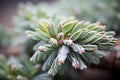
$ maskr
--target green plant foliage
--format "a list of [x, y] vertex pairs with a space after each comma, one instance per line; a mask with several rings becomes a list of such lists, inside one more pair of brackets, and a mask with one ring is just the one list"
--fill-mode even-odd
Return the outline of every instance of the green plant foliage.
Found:
[[[88, 65], [92, 63], [93, 64], [98, 64], [99, 62], [99, 58], [106, 56], [107, 55], [103, 52], [106, 50], [110, 50], [116, 43], [117, 39], [113, 37], [115, 33], [111, 31], [104, 31], [107, 30], [113, 30], [119, 33], [120, 29], [119, 27], [120, 23], [120, 19], [119, 12], [120, 14], [119, 3], [120, 5], [119, 0], [90, 0], [88, 3], [88, 0], [70, 0], [72, 1], [64, 0], [59, 0], [49, 4], [45, 3], [41, 3], [37, 5], [33, 5], [29, 3], [27, 4], [20, 4], [18, 12], [18, 14], [15, 18], [14, 22], [21, 37], [23, 43], [25, 39], [25, 44], [21, 47], [24, 49], [23, 53], [32, 53], [34, 48], [35, 53], [33, 55], [30, 60], [31, 61], [35, 63], [37, 62], [41, 62], [42, 64], [42, 70], [44, 71], [48, 71], [48, 73], [42, 74], [35, 76], [31, 75], [30, 77], [34, 80], [50, 80], [52, 79], [49, 75], [55, 76], [58, 73], [63, 73], [73, 66], [76, 70], [77, 69], [81, 70], [87, 68]], [[24, 77], [24, 78], [29, 80], [27, 75], [26, 74], [30, 74], [31, 73], [26, 73], [26, 69], [32, 69], [28, 67], [30, 66], [30, 65], [24, 69], [22, 68], [24, 70], [25, 74], [25, 75], [19, 74], [21, 75], [17, 77], [19, 78]], [[28, 38], [29, 37], [26, 41], [24, 35], [23, 36], [25, 30]], [[77, 20], [72, 17], [70, 18], [65, 18], [70, 16], [74, 16], [79, 20]], [[33, 69], [32, 71], [30, 70], [29, 72], [35, 72], [37, 71]], [[5, 73], [5, 71], [1, 70], [1, 72]], [[60, 17], [62, 16], [67, 16], [65, 17]], [[105, 26], [103, 25], [107, 25], [107, 27]], [[28, 63], [30, 62], [26, 62], [26, 64]], [[58, 15], [57, 17], [55, 16]], [[83, 20], [85, 21], [80, 21]], [[89, 21], [91, 22], [86, 22]]]
[[20, 5], [18, 15], [17, 17], [16, 15], [15, 24], [19, 25], [20, 28], [31, 28], [28, 26], [32, 24], [30, 23], [32, 23], [37, 19], [49, 17], [56, 15], [60, 15], [69, 17], [70, 16], [75, 16], [78, 20], [82, 20], [89, 21], [92, 23], [99, 21], [102, 25], [107, 25], [107, 30], [113, 30], [117, 32], [117, 34], [119, 34], [120, 28], [119, 29], [120, 23], [120, 13], [119, 4], [120, 4], [119, 0], [90, 0], [88, 4], [88, 0], [73, 0], [69, 1], [65, 0], [60, 0], [56, 1], [50, 4], [46, 3], [41, 3], [37, 5], [33, 5], [29, 3], [28, 4], [24, 4]]
[[65, 66], [66, 64], [69, 69], [68, 64], [69, 63], [76, 69], [81, 69], [87, 68], [88, 65], [92, 63], [97, 64], [99, 63], [99, 58], [105, 56], [104, 52], [102, 51], [107, 50], [108, 50], [114, 46], [115, 46], [117, 39], [113, 37], [115, 34], [114, 32], [110, 31], [105, 31], [106, 27], [106, 26], [101, 25], [98, 23], [92, 23], [81, 21], [76, 20], [74, 17], [66, 18], [56, 16], [50, 19], [41, 19], [35, 22], [36, 25], [33, 26], [33, 30], [26, 30], [26, 35], [31, 38], [37, 40], [44, 42], [37, 46], [35, 54], [31, 57], [30, 61], [33, 62], [42, 61], [44, 62], [42, 70], [48, 70], [48, 74], [54, 76], [58, 73], [59, 73], [62, 71], [60, 70], [64, 68], [64, 64]]
[[32, 29], [30, 27], [32, 23], [35, 23], [33, 22], [37, 20], [35, 19], [43, 18], [47, 18], [47, 14], [40, 8], [36, 8], [38, 7], [31, 4], [32, 3], [28, 3], [26, 4], [20, 4], [18, 10], [18, 14], [15, 16], [14, 21], [15, 26], [17, 26], [18, 31], [22, 31], [22, 32], [27, 29]]
[[5, 30], [1, 25], [0, 27], [0, 49], [2, 49], [8, 47], [11, 42], [11, 35], [6, 31], [8, 30]]
[[[27, 57], [26, 55], [25, 58], [22, 60], [18, 59], [17, 57], [11, 56], [10, 55], [9, 59], [6, 59], [8, 58], [2, 55], [0, 55], [0, 79], [3, 80], [38, 80], [40, 78], [42, 80], [47, 80], [42, 76], [46, 76], [48, 75], [44, 73], [42, 74], [38, 74], [40, 70], [40, 65], [38, 64], [34, 65], [30, 63], [28, 58]], [[46, 79], [48, 79], [52, 80], [53, 79], [49, 77]]]
[[[73, 0], [69, 1], [65, 0], [59, 0], [52, 3], [39, 3], [38, 5], [34, 5], [30, 3], [24, 4], [20, 4], [19, 9], [18, 7], [18, 12], [17, 17], [16, 15], [14, 21], [16, 28], [17, 26], [17, 31], [19, 31], [19, 37], [20, 35], [22, 39], [20, 43], [24, 43], [24, 39], [25, 41], [25, 45], [23, 45], [23, 52], [27, 53], [31, 53], [31, 55], [33, 51], [32, 48], [39, 40], [38, 40], [40, 36], [41, 36], [42, 40], [44, 38], [45, 41], [45, 38], [43, 37], [42, 37], [43, 35], [38, 36], [34, 34], [32, 34], [35, 26], [36, 28], [37, 26], [37, 24], [32, 25], [39, 19], [47, 18], [52, 17], [55, 15], [65, 16], [69, 17], [70, 16], [75, 16], [78, 20], [82, 20], [89, 21], [92, 23], [99, 21], [100, 24], [108, 26], [106, 28], [106, 30], [112, 30], [119, 34], [120, 29], [119, 24], [120, 26], [120, 22], [119, 13], [120, 13], [119, 6], [119, 0], [90, 0], [88, 4], [88, 1], [86, 0]], [[32, 38], [37, 38], [34, 40], [29, 39], [25, 40], [24, 35], [23, 36], [25, 30], [30, 30], [32, 31], [27, 31], [33, 35]], [[56, 33], [53, 28], [53, 27], [50, 26], [48, 29], [49, 30], [51, 35], [55, 37]], [[81, 33], [77, 32], [73, 35], [78, 35], [76, 36], [72, 36], [78, 38], [80, 34]], [[65, 27], [63, 28], [66, 28], [62, 30], [64, 30], [64, 32], [68, 32], [65, 29], [67, 28]], [[61, 32], [61, 28], [60, 29], [59, 27], [58, 32]], [[77, 30], [77, 26], [74, 30], [75, 31]], [[47, 37], [50, 35], [46, 36]], [[68, 24], [70, 24], [69, 22]], [[40, 29], [39, 31], [41, 31]], [[46, 33], [42, 33], [44, 34]], [[30, 34], [29, 36], [31, 36]], [[68, 26], [69, 28], [69, 25]], [[71, 26], [72, 28], [72, 25]]]
[[[55, 3], [54, 6], [59, 5], [58, 7], [59, 7], [56, 12], [57, 12], [64, 15], [69, 16], [67, 15], [71, 16], [71, 15], [76, 17], [79, 20], [83, 20], [93, 22], [99, 21], [101, 24], [106, 25], [107, 25], [107, 30], [113, 30], [117, 32], [117, 34], [119, 34], [120, 28], [119, 29], [120, 23], [120, 11], [119, 7], [120, 3], [119, 0], [90, 0], [88, 4], [88, 1], [86, 0], [72, 0], [68, 2], [67, 0], [57, 0], [59, 1]], [[67, 4], [69, 5], [66, 5]]]
[[[28, 4], [21, 4], [19, 5], [17, 14], [14, 18], [14, 25], [16, 26], [15, 31], [16, 32], [15, 35], [17, 33], [18, 34], [17, 37], [14, 38], [18, 38], [22, 40], [17, 41], [19, 40], [15, 41], [19, 44], [22, 44], [22, 51], [23, 53], [27, 53], [28, 54], [29, 52], [29, 55], [33, 54], [33, 52], [32, 47], [37, 43], [35, 42], [39, 42], [37, 40], [27, 39], [23, 37], [25, 37], [24, 32], [26, 30], [33, 30], [32, 26], [35, 26], [33, 24], [37, 19], [46, 18], [49, 16], [44, 12], [42, 8], [38, 8], [38, 6], [36, 6], [30, 3], [26, 3]], [[31, 31], [30, 33], [32, 33]]]

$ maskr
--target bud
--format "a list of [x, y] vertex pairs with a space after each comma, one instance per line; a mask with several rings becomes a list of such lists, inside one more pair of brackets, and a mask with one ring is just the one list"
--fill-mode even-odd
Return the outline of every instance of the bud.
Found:
[[40, 68], [40, 64], [36, 64], [38, 65], [35, 65], [35, 68], [39, 69]]
[[94, 44], [93, 49], [94, 51], [98, 50], [97, 46], [95, 45]]
[[50, 27], [50, 24], [47, 24], [47, 27]]
[[75, 59], [77, 58], [72, 57], [72, 65], [75, 69], [79, 69], [79, 62]]
[[54, 40], [52, 44], [55, 45], [59, 44], [58, 43], [57, 40]]
[[59, 60], [59, 64], [63, 65], [64, 63], [64, 61], [63, 60]]
[[73, 41], [71, 40], [69, 40], [67, 44], [68, 46], [72, 46], [73, 45]]
[[79, 65], [77, 64], [73, 64], [73, 66], [75, 69], [79, 69]]
[[84, 25], [85, 21], [80, 21], [80, 24]]
[[74, 44], [72, 40], [64, 40], [63, 43], [68, 46], [72, 46]]
[[58, 27], [61, 28], [62, 28], [62, 24], [58, 24]]
[[11, 79], [10, 80], [12, 79], [12, 76], [11, 75], [7, 75], [7, 79]]
[[80, 51], [80, 53], [85, 53], [85, 49], [83, 47]]
[[38, 50], [42, 52], [43, 50], [44, 52], [44, 47], [43, 46], [39, 46]]
[[118, 41], [116, 41], [115, 40], [114, 45], [118, 45]]
[[102, 37], [103, 39], [106, 38], [106, 34], [103, 34]]
[[56, 39], [52, 38], [51, 38], [49, 42], [53, 44], [53, 45], [57, 45], [58, 43]]
[[58, 43], [57, 40], [54, 40], [52, 44], [55, 45], [59, 44]]
[[57, 36], [59, 39], [63, 39], [64, 37], [64, 33], [60, 32], [60, 34], [59, 32]]
[[11, 68], [11, 70], [16, 71], [17, 69], [16, 65], [12, 65]]
[[75, 26], [78, 22], [76, 19], [75, 22], [73, 23]]
[[100, 27], [103, 28], [105, 31], [106, 27], [104, 24], [103, 26]]
[[15, 78], [18, 80], [23, 80], [23, 77], [20, 75], [19, 75]]
[[63, 65], [65, 61], [65, 60], [67, 57], [67, 55], [62, 54], [58, 55], [58, 57], [59, 65]]

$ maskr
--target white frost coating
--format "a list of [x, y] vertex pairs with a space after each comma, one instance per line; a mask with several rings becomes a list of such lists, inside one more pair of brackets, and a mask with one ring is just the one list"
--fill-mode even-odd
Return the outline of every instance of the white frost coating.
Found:
[[73, 41], [71, 40], [64, 40], [63, 43], [68, 46], [72, 46], [73, 45]]
[[52, 38], [51, 37], [49, 43], [52, 43], [53, 45], [57, 45], [58, 43], [56, 39]]
[[67, 57], [68, 52], [69, 54], [69, 48], [68, 47], [63, 45], [59, 52], [58, 57], [57, 55], [59, 63], [61, 64], [62, 61], [64, 63], [65, 60]]
[[81, 61], [80, 60], [81, 65], [80, 66], [81, 71], [82, 70], [88, 67], [83, 63], [85, 62]]
[[79, 62], [75, 59], [77, 58], [72, 58], [72, 66], [75, 67], [77, 65], [75, 64], [79, 65]]
[[85, 50], [82, 46], [75, 44], [74, 44], [70, 47], [72, 47], [73, 51], [81, 53], [84, 53], [85, 51]]
[[37, 58], [39, 51], [35, 52], [35, 53], [30, 59], [30, 61], [34, 63], [36, 58]]
[[79, 46], [75, 44], [74, 44], [70, 47], [72, 47], [73, 51], [78, 52], [81, 50]]

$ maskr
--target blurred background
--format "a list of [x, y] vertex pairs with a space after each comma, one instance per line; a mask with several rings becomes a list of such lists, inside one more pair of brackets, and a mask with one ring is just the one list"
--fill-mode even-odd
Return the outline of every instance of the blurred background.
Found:
[[54, 1], [55, 0], [10, 0], [12, 1], [6, 0], [1, 0], [0, 5], [0, 24], [4, 26], [5, 27], [13, 27], [14, 26], [13, 23], [13, 16], [15, 16], [18, 10], [18, 7], [19, 3], [25, 3], [30, 2], [34, 4], [37, 4], [41, 2], [49, 2], [50, 3]]
[[[71, 0], [1, 0], [0, 3], [0, 60], [1, 58], [0, 64], [0, 80], [31, 80], [30, 76], [31, 77], [35, 77], [35, 75], [39, 73], [40, 69], [38, 71], [37, 68], [41, 65], [36, 64], [32, 65], [29, 61], [29, 58], [33, 53], [34, 52], [32, 48], [36, 43], [31, 40], [26, 40], [26, 38], [24, 34], [26, 27], [30, 22], [28, 18], [28, 20], [23, 18], [24, 17], [30, 13], [34, 16], [34, 10], [38, 10], [39, 7], [41, 11], [37, 13], [39, 14], [44, 13], [49, 16], [58, 14], [59, 15], [70, 16], [74, 16], [79, 20], [83, 20], [93, 22], [98, 22], [103, 25], [106, 25], [108, 31], [114, 30], [116, 33], [115, 37], [118, 39], [118, 43], [117, 43], [115, 48], [110, 51], [106, 52], [107, 56], [107, 58], [101, 60], [100, 64], [98, 65], [91, 64], [89, 68], [83, 71], [79, 72], [73, 69], [72, 69], [66, 74], [61, 77], [58, 75], [55, 76], [54, 80], [81, 80], [120, 80], [120, 76], [119, 78], [120, 72], [120, 0]], [[27, 64], [31, 64], [28, 66], [32, 66], [31, 70], [35, 67], [34, 65], [37, 65], [36, 71], [33, 76], [32, 74], [31, 76], [24, 75], [28, 77], [24, 79], [18, 79], [21, 78], [22, 72], [20, 76], [14, 71], [9, 70], [9, 63], [11, 60], [12, 69], [16, 69], [16, 65], [15, 68], [12, 64], [12, 61], [14, 64], [19, 63], [20, 65]], [[24, 60], [23, 56], [26, 56], [28, 59]], [[6, 66], [6, 71], [2, 68]], [[28, 13], [24, 11], [24, 9], [28, 11]], [[22, 67], [26, 67], [25, 69], [28, 69], [25, 65]], [[6, 64], [2, 64], [1, 60], [2, 61]], [[18, 62], [14, 63], [17, 59]], [[1, 75], [5, 75], [2, 78]], [[41, 18], [41, 15], [38, 17]], [[23, 13], [22, 15], [21, 17], [21, 13]], [[13, 60], [13, 56], [15, 57]], [[12, 59], [11, 57], [12, 54]], [[28, 74], [30, 73], [25, 73]]]

